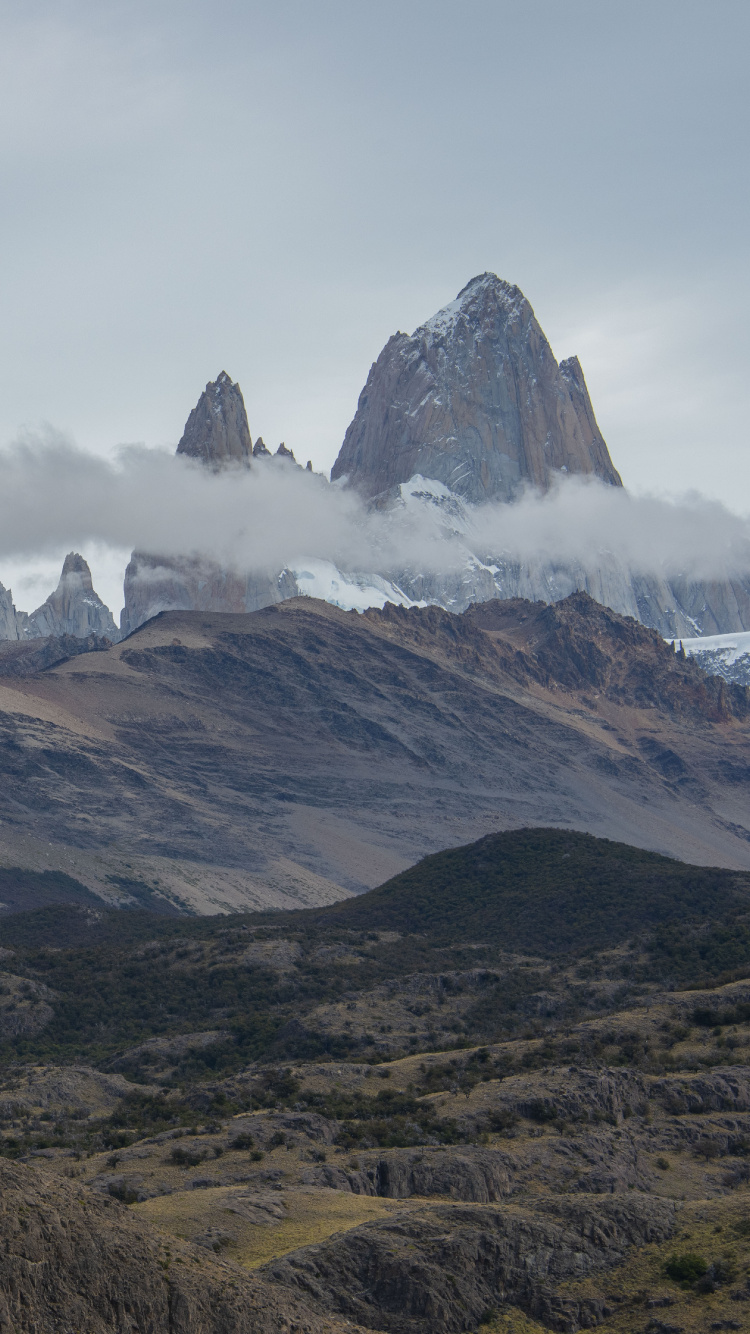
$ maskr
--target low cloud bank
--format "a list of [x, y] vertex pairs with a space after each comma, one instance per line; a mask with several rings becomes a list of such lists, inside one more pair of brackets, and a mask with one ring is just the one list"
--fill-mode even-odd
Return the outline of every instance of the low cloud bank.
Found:
[[115, 549], [134, 549], [166, 556], [205, 557], [240, 571], [273, 571], [306, 558], [330, 561], [343, 570], [440, 572], [462, 567], [468, 549], [482, 560], [594, 564], [604, 555], [619, 560], [634, 572], [709, 579], [750, 573], [750, 520], [730, 512], [723, 505], [693, 495], [678, 501], [641, 496], [580, 479], [564, 479], [545, 496], [530, 491], [514, 505], [489, 504], [472, 510], [455, 504], [435, 487], [432, 498], [381, 512], [368, 512], [355, 494], [281, 460], [263, 460], [250, 469], [212, 474], [196, 463], [163, 451], [124, 447], [113, 461], [86, 453], [61, 436], [25, 438], [0, 455], [0, 580], [3, 560], [29, 559], [96, 544]]

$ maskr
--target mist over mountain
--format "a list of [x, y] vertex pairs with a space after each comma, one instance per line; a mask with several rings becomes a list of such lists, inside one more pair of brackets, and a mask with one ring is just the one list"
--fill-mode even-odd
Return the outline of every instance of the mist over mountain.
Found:
[[[458, 613], [473, 603], [499, 597], [553, 602], [577, 590], [670, 636], [691, 636], [742, 630], [750, 625], [750, 544], [746, 530], [732, 552], [715, 524], [703, 544], [691, 514], [680, 534], [680, 513], [627, 500], [596, 419], [578, 358], [558, 364], [529, 303], [518, 288], [487, 272], [471, 280], [453, 301], [410, 335], [395, 333], [374, 363], [330, 477], [364, 504], [356, 518], [358, 542], [337, 550], [326, 533], [321, 544], [290, 546], [285, 561], [274, 567], [266, 550], [254, 561], [223, 566], [203, 553], [186, 559], [135, 552], [126, 572], [122, 630], [129, 633], [156, 612], [168, 609], [250, 611], [304, 593], [347, 607], [436, 604]], [[224, 373], [208, 387], [190, 416], [178, 449], [214, 469], [218, 466], [265, 464], [271, 452], [252, 446], [240, 388]]]
[[[456, 613], [483, 599], [519, 597], [550, 603], [579, 590], [672, 638], [745, 632], [750, 626], [750, 524], [718, 504], [691, 497], [681, 502], [628, 495], [608, 454], [577, 357], [557, 363], [530, 305], [518, 288], [484, 273], [411, 335], [395, 334], [374, 363], [332, 473], [332, 481], [298, 464], [286, 444], [271, 450], [259, 435], [253, 442], [241, 389], [224, 370], [208, 384], [188, 418], [175, 454], [129, 446], [114, 463], [85, 454], [60, 437], [22, 441], [2, 457], [0, 558], [95, 542], [133, 550], [125, 579], [121, 633], [128, 633], [163, 609], [248, 612], [303, 594], [361, 610], [369, 606], [436, 604]], [[10, 638], [37, 621], [14, 609], [11, 593], [0, 594], [0, 634]], [[113, 635], [112, 625], [71, 618], [63, 633]]]
[[10, 591], [0, 585], [0, 639], [13, 641], [68, 636], [84, 639], [91, 635], [102, 636], [115, 641], [120, 635], [111, 613], [93, 587], [90, 566], [80, 554], [71, 551], [65, 558], [59, 582], [56, 588], [36, 610], [29, 614], [15, 608]]

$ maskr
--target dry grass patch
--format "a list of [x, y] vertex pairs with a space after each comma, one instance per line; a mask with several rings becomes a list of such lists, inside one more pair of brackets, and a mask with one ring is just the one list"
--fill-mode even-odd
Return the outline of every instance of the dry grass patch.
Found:
[[229, 1257], [248, 1268], [254, 1268], [304, 1246], [320, 1242], [338, 1232], [345, 1232], [362, 1224], [411, 1207], [411, 1203], [357, 1195], [324, 1188], [305, 1187], [291, 1191], [257, 1193], [248, 1188], [218, 1187], [195, 1191], [178, 1192], [133, 1205], [132, 1210], [166, 1233], [184, 1240], [195, 1241], [226, 1252]]

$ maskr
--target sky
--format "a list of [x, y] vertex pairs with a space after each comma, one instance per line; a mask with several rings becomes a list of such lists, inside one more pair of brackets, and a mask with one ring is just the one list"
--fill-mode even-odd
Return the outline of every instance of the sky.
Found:
[[[748, 266], [747, 61], [750, 7], [742, 0], [397, 0], [178, 0], [0, 0], [0, 260], [3, 298], [0, 328], [0, 450], [28, 432], [61, 431], [78, 449], [110, 457], [122, 444], [174, 445], [206, 381], [224, 369], [242, 385], [252, 433], [274, 447], [282, 440], [321, 471], [331, 467], [372, 361], [396, 328], [411, 332], [477, 273], [490, 270], [521, 286], [560, 358], [578, 353], [610, 452], [630, 491], [660, 495], [696, 491], [745, 516], [750, 510]], [[2, 559], [0, 578], [27, 609], [54, 584], [52, 555], [33, 563], [23, 553]], [[94, 573], [114, 602], [124, 550], [104, 556], [102, 547]]]

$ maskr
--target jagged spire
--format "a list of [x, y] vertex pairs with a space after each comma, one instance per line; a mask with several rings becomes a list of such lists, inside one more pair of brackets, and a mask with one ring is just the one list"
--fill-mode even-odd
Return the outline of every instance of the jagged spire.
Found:
[[29, 615], [22, 637], [29, 638], [69, 634], [83, 639], [92, 633], [114, 639], [119, 637], [116, 625], [110, 611], [99, 597], [93, 588], [91, 572], [88, 563], [79, 553], [71, 552], [65, 558], [60, 580], [57, 587], [40, 607]]
[[177, 453], [198, 459], [215, 469], [231, 463], [241, 463], [249, 466], [253, 451], [243, 396], [239, 385], [232, 381], [226, 372], [222, 371], [216, 381], [208, 383], [196, 406], [189, 415], [183, 435], [177, 447]]

